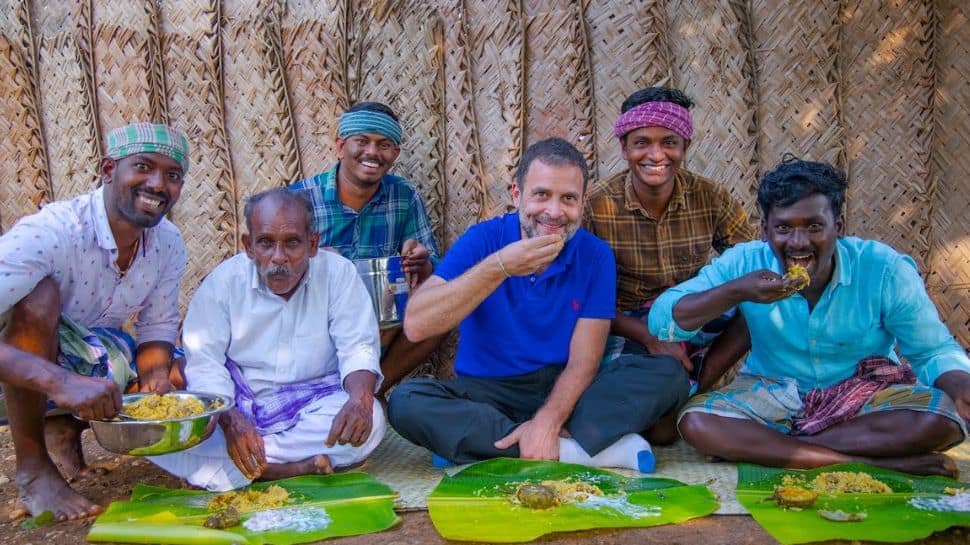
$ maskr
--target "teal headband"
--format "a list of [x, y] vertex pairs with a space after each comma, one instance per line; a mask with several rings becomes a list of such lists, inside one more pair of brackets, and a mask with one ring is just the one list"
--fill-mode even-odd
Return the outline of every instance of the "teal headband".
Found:
[[342, 139], [358, 134], [368, 133], [381, 135], [393, 141], [395, 145], [400, 146], [402, 139], [402, 130], [400, 124], [390, 116], [381, 112], [366, 110], [359, 110], [345, 113], [340, 117], [338, 128], [338, 136]]

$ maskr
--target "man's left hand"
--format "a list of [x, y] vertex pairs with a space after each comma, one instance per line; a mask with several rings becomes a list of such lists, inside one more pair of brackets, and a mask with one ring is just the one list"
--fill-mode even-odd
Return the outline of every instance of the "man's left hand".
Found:
[[504, 450], [516, 444], [519, 444], [520, 458], [526, 459], [547, 460], [555, 461], [559, 459], [559, 427], [546, 424], [534, 418], [521, 424], [507, 436], [494, 443], [495, 448]]
[[415, 288], [431, 275], [432, 267], [429, 259], [430, 253], [427, 247], [414, 239], [408, 239], [403, 243], [401, 251], [402, 261], [402, 268], [407, 277], [410, 288]]
[[355, 447], [363, 444], [370, 435], [373, 422], [373, 396], [352, 396], [344, 405], [335, 417], [331, 430], [326, 440], [326, 445], [331, 448], [336, 444], [350, 444]]
[[139, 376], [138, 391], [144, 393], [150, 393], [165, 394], [175, 389], [170, 380], [168, 369], [153, 369], [152, 371]]

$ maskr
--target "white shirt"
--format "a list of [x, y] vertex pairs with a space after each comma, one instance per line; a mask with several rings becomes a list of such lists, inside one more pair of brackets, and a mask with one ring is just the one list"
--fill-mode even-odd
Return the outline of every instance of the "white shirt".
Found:
[[185, 350], [187, 389], [234, 396], [235, 388], [225, 364], [227, 356], [237, 364], [258, 402], [280, 385], [313, 380], [339, 370], [341, 383], [349, 374], [359, 370], [371, 371], [378, 377], [375, 392], [383, 377], [379, 368], [380, 346], [378, 326], [369, 296], [352, 263], [334, 252], [320, 251], [310, 262], [308, 269], [296, 291], [287, 300], [273, 293], [261, 282], [254, 262], [243, 252], [222, 263], [207, 276], [193, 297], [183, 324], [183, 346]]
[[136, 313], [136, 340], [139, 344], [150, 341], [176, 342], [179, 318], [178, 306], [179, 284], [185, 268], [185, 248], [179, 229], [166, 219], [144, 231], [136, 257], [124, 277], [117, 267], [118, 249], [108, 221], [102, 187], [71, 200], [50, 203], [37, 213], [20, 219], [0, 240], [0, 314], [5, 313], [33, 290], [43, 278], [50, 276], [58, 283], [60, 293], [62, 312], [85, 327], [120, 327]]

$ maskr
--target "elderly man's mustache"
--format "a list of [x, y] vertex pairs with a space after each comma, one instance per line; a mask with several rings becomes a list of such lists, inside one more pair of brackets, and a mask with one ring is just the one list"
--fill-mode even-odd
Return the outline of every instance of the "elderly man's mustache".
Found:
[[278, 265], [276, 266], [271, 266], [265, 270], [265, 276], [288, 276], [292, 274], [290, 267], [286, 265]]

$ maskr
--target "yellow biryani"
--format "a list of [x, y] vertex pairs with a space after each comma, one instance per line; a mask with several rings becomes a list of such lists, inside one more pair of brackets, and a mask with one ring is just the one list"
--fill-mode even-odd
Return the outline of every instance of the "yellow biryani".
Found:
[[276, 508], [290, 503], [291, 499], [288, 491], [277, 485], [272, 485], [262, 490], [250, 490], [224, 493], [217, 496], [208, 502], [207, 508], [214, 511], [228, 510], [232, 509], [240, 513]]
[[204, 405], [198, 398], [176, 395], [167, 395], [150, 394], [124, 406], [123, 412], [132, 418], [140, 420], [157, 420], [189, 417], [203, 414], [206, 410]]
[[868, 474], [861, 472], [822, 472], [809, 483], [802, 483], [798, 478], [787, 475], [783, 477], [782, 486], [791, 487], [803, 487], [820, 494], [869, 493], [883, 494], [893, 492], [889, 486]]
[[785, 278], [793, 283], [793, 287], [799, 291], [809, 286], [811, 281], [806, 269], [804, 267], [797, 265], [793, 265], [788, 268]]
[[864, 493], [872, 493], [881, 494], [893, 492], [889, 486], [866, 473], [858, 472], [826, 472], [818, 475], [810, 484], [811, 488], [821, 494]]

